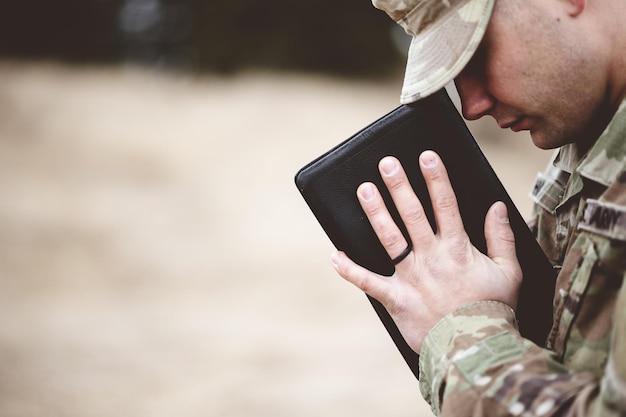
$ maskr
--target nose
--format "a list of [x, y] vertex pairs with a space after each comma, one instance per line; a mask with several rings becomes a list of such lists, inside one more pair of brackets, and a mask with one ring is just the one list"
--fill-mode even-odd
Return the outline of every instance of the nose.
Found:
[[456, 87], [461, 100], [463, 117], [469, 120], [476, 120], [491, 113], [495, 104], [495, 100], [488, 92], [484, 82], [473, 72], [467, 69], [462, 72], [456, 77], [455, 82]]

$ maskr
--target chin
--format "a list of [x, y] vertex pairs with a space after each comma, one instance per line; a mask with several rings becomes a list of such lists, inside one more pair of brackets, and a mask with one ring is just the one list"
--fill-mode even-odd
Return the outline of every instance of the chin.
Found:
[[560, 146], [561, 145], [556, 145], [552, 143], [548, 140], [542, 135], [531, 131], [530, 134], [533, 144], [537, 147], [545, 150], [554, 149]]
[[538, 130], [532, 130], [529, 132], [533, 143], [538, 148], [546, 150], [555, 149], [572, 142], [574, 140], [570, 141], [564, 140], [564, 139], [555, 135], [546, 134], [546, 132]]

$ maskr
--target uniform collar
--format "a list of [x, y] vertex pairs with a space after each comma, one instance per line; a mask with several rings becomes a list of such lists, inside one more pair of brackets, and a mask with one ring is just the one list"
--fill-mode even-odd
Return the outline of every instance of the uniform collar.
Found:
[[553, 162], [554, 166], [570, 174], [576, 171], [582, 176], [593, 180], [607, 186], [611, 184], [624, 167], [623, 163], [626, 159], [626, 100], [624, 100], [610, 123], [591, 149], [584, 155], [578, 148], [576, 143], [565, 145], [560, 148]]
[[560, 148], [557, 156], [554, 161], [555, 167], [572, 174], [566, 188], [561, 205], [568, 201], [571, 197], [582, 191], [584, 185], [583, 178], [599, 183], [607, 187], [614, 182], [626, 166], [626, 100], [624, 100], [610, 123], [589, 151], [582, 156], [576, 144], [569, 144]]
[[597, 141], [582, 160], [577, 170], [581, 176], [592, 180], [603, 185], [608, 186], [614, 182], [617, 177], [625, 168], [626, 156], [626, 100], [624, 100], [610, 123]]

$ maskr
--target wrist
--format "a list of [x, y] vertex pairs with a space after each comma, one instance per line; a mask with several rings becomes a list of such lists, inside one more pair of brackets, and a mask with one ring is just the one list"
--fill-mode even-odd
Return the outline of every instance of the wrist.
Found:
[[[507, 340], [506, 345], [516, 345], [514, 350], [523, 349], [523, 340], [519, 334], [514, 310], [506, 304], [498, 301], [481, 301], [465, 305], [444, 317], [429, 331], [424, 340], [420, 352], [420, 389], [425, 399], [430, 403], [434, 410], [439, 408], [440, 394], [440, 388], [448, 373], [452, 369], [458, 368], [464, 360], [471, 356], [488, 356], [491, 351], [488, 347], [490, 343], [487, 339], [496, 340], [504, 336]], [[487, 366], [489, 361], [482, 358], [479, 362]]]
[[425, 345], [430, 349], [438, 350], [442, 348], [446, 349], [448, 344], [458, 335], [470, 335], [469, 340], [476, 342], [492, 333], [482, 330], [486, 327], [496, 325], [500, 328], [511, 331], [518, 332], [518, 328], [514, 310], [510, 306], [505, 303], [497, 301], [480, 301], [467, 304], [446, 315], [433, 326], [426, 336], [422, 346], [423, 350]]

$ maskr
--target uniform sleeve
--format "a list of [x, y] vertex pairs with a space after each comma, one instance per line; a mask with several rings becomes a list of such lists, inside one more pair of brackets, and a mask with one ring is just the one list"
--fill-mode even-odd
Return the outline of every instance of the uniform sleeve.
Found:
[[[614, 321], [614, 336], [608, 362], [604, 376], [601, 382], [600, 398], [595, 401], [592, 412], [594, 416], [614, 415], [618, 415], [622, 416], [626, 415], [626, 289], [623, 285], [616, 306]], [[609, 414], [609, 409], [613, 414]]]
[[556, 359], [551, 351], [541, 348], [521, 337], [517, 328], [514, 312], [506, 305], [495, 302], [482, 302], [468, 305], [445, 317], [429, 333], [422, 348], [420, 362], [420, 388], [424, 397], [430, 404], [434, 413], [441, 416], [573, 416], [625, 416], [626, 411], [626, 296], [623, 288], [616, 309], [616, 322], [613, 343], [608, 363], [603, 377], [599, 378], [587, 372], [576, 373], [569, 370]]

